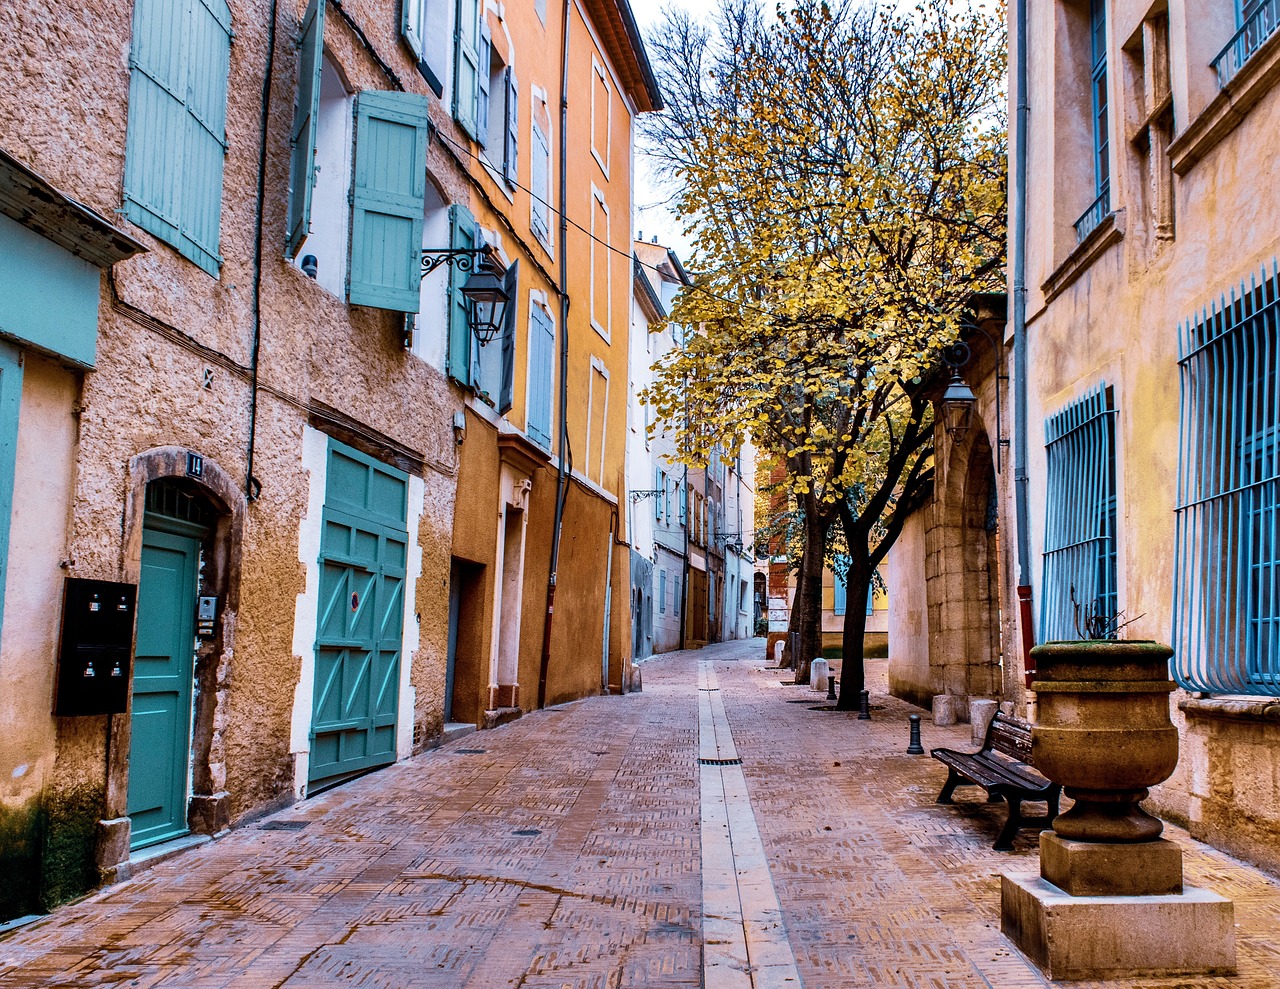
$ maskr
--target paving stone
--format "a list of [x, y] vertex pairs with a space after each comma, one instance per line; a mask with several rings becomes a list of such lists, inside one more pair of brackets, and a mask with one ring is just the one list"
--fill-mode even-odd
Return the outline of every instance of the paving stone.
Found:
[[[267, 831], [251, 825], [175, 857], [0, 940], [0, 987], [182, 987], [290, 989], [321, 986], [575, 989], [703, 986], [698, 664], [712, 660], [722, 704], [799, 973], [808, 989], [880, 986], [919, 989], [1042, 989], [1048, 984], [999, 932], [999, 871], [1037, 868], [1035, 834], [1020, 834], [1012, 854], [990, 850], [1005, 809], [963, 792], [951, 808], [932, 803], [946, 771], [930, 758], [906, 756], [908, 705], [885, 696], [884, 662], [869, 663], [873, 721], [786, 702], [813, 694], [764, 669], [758, 640], [660, 657], [645, 664], [643, 693], [578, 701], [463, 739], [321, 795], [276, 816], [310, 822], [301, 831]], [[1275, 989], [1280, 986], [1280, 884], [1171, 828], [1165, 833], [1184, 848], [1187, 881], [1235, 900], [1240, 973], [1236, 977], [1105, 982], [1108, 989]], [[964, 746], [969, 726], [926, 726], [925, 745]]]

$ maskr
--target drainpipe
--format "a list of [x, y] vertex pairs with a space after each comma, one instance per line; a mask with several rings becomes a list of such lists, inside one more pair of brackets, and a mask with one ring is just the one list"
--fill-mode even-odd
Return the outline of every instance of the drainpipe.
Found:
[[1014, 164], [1014, 182], [1015, 198], [1013, 206], [1014, 241], [1012, 282], [1013, 294], [1014, 396], [1014, 472], [1018, 582], [1017, 591], [1026, 684], [1030, 686], [1035, 674], [1029, 654], [1034, 643], [1028, 503], [1027, 402], [1026, 275], [1028, 140], [1029, 117], [1027, 0], [1017, 0], [1015, 5], [1016, 33]]
[[245, 495], [247, 502], [252, 503], [260, 494], [261, 484], [253, 474], [256, 442], [256, 428], [259, 388], [259, 373], [261, 334], [261, 296], [262, 292], [265, 174], [267, 164], [269, 123], [278, 9], [278, 0], [273, 0], [270, 11], [260, 121], [260, 142], [256, 194], [256, 224], [253, 260], [254, 278], [252, 301], [253, 331], [250, 359], [250, 405], [248, 417], [248, 436], [246, 463]]
[[537, 705], [539, 709], [545, 707], [560, 544], [569, 478], [569, 460], [567, 414], [567, 387], [569, 356], [568, 325], [570, 302], [567, 286], [567, 250], [568, 230], [567, 207], [567, 154], [568, 66], [570, 31], [571, 0], [564, 0], [562, 31], [562, 62], [560, 102], [559, 221], [559, 259], [560, 329], [558, 407], [559, 423], [557, 451], [558, 465], [556, 499], [547, 593], [547, 603], [539, 677]]

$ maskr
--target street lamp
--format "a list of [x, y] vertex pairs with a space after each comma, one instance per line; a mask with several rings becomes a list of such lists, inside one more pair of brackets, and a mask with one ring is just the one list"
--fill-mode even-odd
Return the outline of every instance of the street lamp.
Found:
[[941, 404], [945, 431], [954, 439], [958, 439], [970, 428], [972, 413], [976, 400], [974, 393], [960, 376], [958, 369], [953, 369], [951, 380], [942, 398]]
[[491, 342], [502, 332], [508, 306], [512, 301], [495, 266], [492, 248], [422, 250], [421, 278], [444, 264], [470, 274], [460, 291], [466, 301], [467, 315], [471, 330], [481, 347]]

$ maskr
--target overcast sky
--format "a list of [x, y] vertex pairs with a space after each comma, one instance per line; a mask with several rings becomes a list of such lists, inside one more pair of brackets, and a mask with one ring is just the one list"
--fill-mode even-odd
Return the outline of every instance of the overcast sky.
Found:
[[[649, 161], [642, 152], [638, 151], [635, 164], [634, 215], [634, 228], [637, 237], [642, 235], [646, 241], [657, 235], [658, 242], [676, 250], [682, 261], [688, 260], [690, 252], [690, 240], [683, 235], [681, 223], [667, 203], [670, 196], [669, 190], [662, 190], [655, 181]], [[710, 9], [713, 0], [631, 0], [631, 7], [641, 30], [646, 36], [651, 28], [660, 21], [662, 10], [669, 6], [682, 7], [692, 12], [705, 12]]]

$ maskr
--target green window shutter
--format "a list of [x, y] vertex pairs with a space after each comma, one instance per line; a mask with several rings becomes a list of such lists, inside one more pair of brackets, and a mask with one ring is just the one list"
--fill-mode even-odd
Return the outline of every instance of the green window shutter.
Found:
[[492, 103], [490, 72], [492, 44], [491, 34], [482, 14], [480, 24], [477, 49], [478, 67], [475, 126], [477, 139], [483, 147], [489, 144], [490, 118]]
[[429, 136], [427, 98], [413, 93], [363, 91], [357, 95], [355, 157], [352, 191], [351, 251], [347, 299], [352, 304], [410, 313], [418, 312], [426, 173], [426, 154]]
[[833, 570], [834, 582], [834, 589], [833, 612], [837, 617], [845, 615], [847, 607], [847, 577], [841, 574], [841, 567], [847, 571], [847, 560], [842, 556], [837, 558], [836, 566]]
[[225, 0], [193, 0], [180, 6], [164, 0], [137, 0], [134, 10], [124, 192], [127, 218], [173, 246], [216, 278], [220, 268], [219, 243], [224, 160], [226, 152], [225, 122], [231, 36], [231, 14]]
[[550, 449], [551, 445], [550, 435], [552, 399], [552, 385], [555, 350], [555, 338], [554, 325], [550, 316], [539, 305], [532, 305], [531, 309], [529, 374], [526, 430], [529, 436], [545, 448]]
[[298, 92], [291, 138], [291, 162], [289, 196], [287, 258], [294, 258], [309, 232], [311, 204], [315, 173], [315, 147], [320, 94], [323, 50], [324, 0], [310, 0], [301, 28]]
[[514, 188], [517, 183], [518, 149], [518, 87], [513, 69], [509, 66], [505, 71], [505, 104], [506, 110], [504, 159], [503, 176], [508, 185]]
[[421, 62], [425, 57], [425, 49], [421, 33], [423, 21], [423, 16], [426, 0], [402, 0], [401, 7], [401, 32], [410, 49], [416, 58]]
[[513, 407], [516, 316], [518, 309], [518, 278], [519, 261], [515, 260], [507, 270], [504, 277], [503, 288], [510, 300], [505, 311], [502, 333], [501, 348], [502, 363], [498, 410], [500, 415], [505, 415]]
[[[467, 387], [472, 384], [471, 367], [471, 335], [466, 302], [460, 290], [468, 277], [466, 273], [451, 265], [449, 271], [448, 346], [447, 365], [448, 374]], [[460, 204], [449, 206], [450, 218], [450, 245], [452, 249], [469, 250], [476, 247], [475, 231], [476, 227], [474, 217], [466, 207]]]
[[550, 190], [549, 180], [550, 160], [549, 146], [546, 138], [537, 126], [533, 125], [531, 129], [531, 170], [530, 189], [533, 199], [531, 206], [531, 230], [535, 237], [544, 242], [549, 242], [550, 232], [549, 228], [550, 214], [549, 206]]
[[456, 120], [473, 139], [478, 138], [476, 114], [479, 80], [481, 68], [478, 49], [480, 24], [478, 0], [458, 0], [455, 36], [455, 74], [453, 100], [453, 113]]

